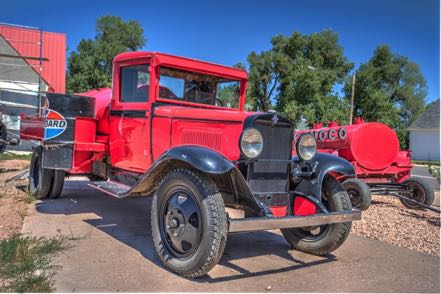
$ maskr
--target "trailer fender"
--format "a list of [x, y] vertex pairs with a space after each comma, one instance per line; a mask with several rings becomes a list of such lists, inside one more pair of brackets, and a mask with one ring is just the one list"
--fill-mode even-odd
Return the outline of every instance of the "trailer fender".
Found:
[[321, 199], [321, 194], [323, 182], [326, 175], [330, 174], [334, 176], [338, 176], [338, 180], [355, 177], [355, 170], [352, 164], [346, 160], [340, 157], [329, 154], [323, 153], [317, 153], [312, 161], [316, 164], [315, 168], [316, 178], [310, 181], [303, 180], [296, 186], [295, 191], [314, 196], [319, 200]]

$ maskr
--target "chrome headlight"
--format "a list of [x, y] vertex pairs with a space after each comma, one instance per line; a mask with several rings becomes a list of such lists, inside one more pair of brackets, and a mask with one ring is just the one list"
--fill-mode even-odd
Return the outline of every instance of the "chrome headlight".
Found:
[[305, 133], [301, 135], [297, 141], [296, 146], [296, 150], [298, 155], [300, 159], [307, 161], [312, 159], [315, 156], [317, 148], [317, 145], [315, 137], [310, 133]]
[[247, 128], [242, 134], [240, 141], [240, 147], [243, 154], [248, 158], [254, 158], [258, 156], [262, 152], [263, 148], [263, 139], [261, 134], [258, 129], [252, 128]]

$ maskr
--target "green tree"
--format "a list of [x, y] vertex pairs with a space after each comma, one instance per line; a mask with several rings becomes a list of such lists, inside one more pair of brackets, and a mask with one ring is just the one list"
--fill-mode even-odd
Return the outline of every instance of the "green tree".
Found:
[[[399, 137], [402, 148], [406, 148], [408, 140], [408, 132], [404, 129], [409, 126], [424, 109], [425, 101], [427, 94], [427, 89], [426, 82], [417, 64], [411, 61], [406, 57], [392, 53], [390, 49], [387, 45], [383, 45], [376, 48], [372, 57], [358, 68], [356, 72], [356, 80], [354, 106], [354, 115], [363, 117], [368, 121], [376, 121], [384, 123], [395, 129]], [[351, 94], [351, 82], [347, 81], [344, 89], [347, 100], [349, 101]]]
[[119, 17], [115, 16], [103, 16], [98, 19], [96, 23], [96, 34], [94, 39], [82, 39], [78, 45], [76, 51], [72, 52], [68, 59], [67, 72], [67, 90], [70, 92], [82, 92], [94, 88], [107, 87], [111, 86], [112, 76], [112, 60], [118, 53], [138, 50], [146, 44], [143, 29], [140, 24], [136, 21], [131, 20], [126, 22]]
[[343, 123], [347, 121], [349, 110], [347, 101], [339, 98], [333, 91], [335, 85], [344, 82], [353, 65], [344, 55], [343, 49], [338, 42], [338, 35], [329, 29], [306, 36], [296, 32], [289, 36], [278, 35], [272, 38], [272, 46], [270, 50], [259, 53], [251, 52], [248, 57], [249, 73], [248, 99], [260, 110], [266, 111], [274, 106], [277, 110], [296, 122], [302, 117], [306, 119], [309, 124], [319, 121], [327, 122], [333, 120], [338, 120]]

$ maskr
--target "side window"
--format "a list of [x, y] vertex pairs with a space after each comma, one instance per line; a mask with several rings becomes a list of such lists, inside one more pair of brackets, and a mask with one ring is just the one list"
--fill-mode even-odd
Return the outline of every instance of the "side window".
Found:
[[140, 65], [123, 67], [122, 66], [121, 73], [121, 102], [148, 102], [149, 88], [150, 74], [148, 70], [150, 65], [146, 64]]

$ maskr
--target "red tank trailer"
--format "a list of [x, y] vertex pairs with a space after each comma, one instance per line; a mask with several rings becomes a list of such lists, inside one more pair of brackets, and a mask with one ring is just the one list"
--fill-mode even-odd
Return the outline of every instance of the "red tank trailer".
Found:
[[360, 118], [356, 118], [353, 125], [340, 126], [337, 122], [330, 122], [326, 128], [320, 123], [314, 124], [312, 129], [296, 131], [295, 138], [305, 133], [312, 133], [316, 139], [318, 151], [339, 156], [351, 162], [355, 169], [358, 178], [349, 179], [342, 181], [350, 196], [353, 206], [363, 210], [368, 208], [371, 202], [371, 193], [378, 194], [389, 194], [399, 197], [402, 203], [409, 208], [420, 208], [422, 204], [429, 206], [433, 203], [434, 197], [433, 187], [423, 179], [409, 176], [412, 168], [410, 150], [400, 150], [398, 138], [394, 130], [384, 124], [376, 122], [366, 122]]
[[[127, 52], [116, 56], [113, 63], [113, 89], [98, 89], [75, 95], [48, 93], [42, 116], [21, 117], [21, 139], [40, 141], [40, 146], [34, 149], [29, 170], [29, 185], [31, 194], [40, 199], [60, 197], [65, 176], [85, 175], [91, 179], [91, 186], [117, 198], [152, 195], [151, 218], [151, 230], [156, 251], [165, 267], [183, 276], [192, 278], [204, 275], [219, 261], [227, 240], [227, 233], [234, 232], [280, 229], [286, 239], [294, 248], [314, 254], [323, 255], [335, 250], [344, 242], [349, 233], [352, 221], [361, 219], [361, 211], [352, 209], [348, 193], [337, 179], [347, 179], [355, 176], [354, 168], [349, 162], [336, 156], [316, 152], [315, 138], [307, 133], [297, 140], [298, 157], [292, 158], [293, 124], [288, 119], [275, 113], [257, 113], [244, 111], [248, 74], [243, 70], [172, 55], [152, 52]], [[225, 206], [243, 211], [241, 218], [232, 218], [226, 213]]]

